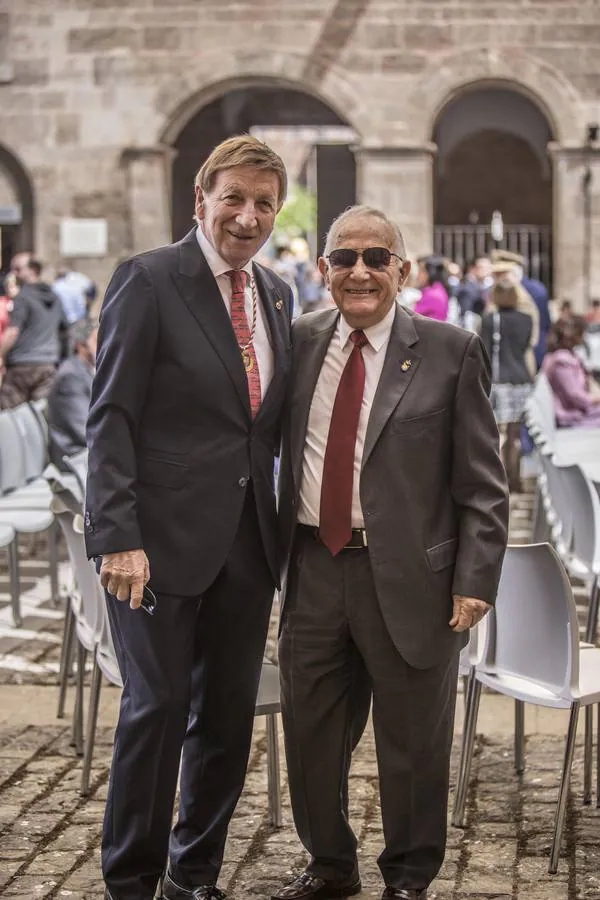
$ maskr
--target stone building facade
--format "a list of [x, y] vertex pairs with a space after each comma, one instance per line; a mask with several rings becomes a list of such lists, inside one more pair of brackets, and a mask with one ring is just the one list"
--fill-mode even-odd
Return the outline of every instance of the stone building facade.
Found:
[[[192, 213], [191, 171], [201, 163], [211, 139], [248, 127], [290, 125], [345, 126], [353, 136], [339, 152], [323, 152], [322, 185], [347, 170], [356, 199], [385, 208], [401, 224], [413, 255], [427, 252], [454, 229], [484, 230], [493, 205], [512, 227], [531, 226], [550, 235], [554, 294], [583, 303], [592, 296], [600, 297], [600, 144], [592, 126], [600, 120], [600, 2], [594, 0], [343, 0], [0, 0], [0, 217], [4, 254], [29, 246], [52, 266], [61, 259], [60, 230], [64, 219], [99, 219], [107, 221], [107, 253], [75, 258], [74, 263], [104, 284], [118, 259], [177, 237]], [[348, 184], [340, 189], [340, 203], [348, 198]]]

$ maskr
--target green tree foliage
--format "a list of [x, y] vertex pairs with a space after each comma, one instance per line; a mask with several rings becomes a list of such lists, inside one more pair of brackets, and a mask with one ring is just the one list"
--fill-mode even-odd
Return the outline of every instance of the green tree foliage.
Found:
[[274, 237], [277, 242], [283, 242], [292, 238], [306, 235], [316, 231], [317, 223], [317, 203], [315, 195], [302, 186], [292, 185], [289, 190], [287, 199], [275, 222]]

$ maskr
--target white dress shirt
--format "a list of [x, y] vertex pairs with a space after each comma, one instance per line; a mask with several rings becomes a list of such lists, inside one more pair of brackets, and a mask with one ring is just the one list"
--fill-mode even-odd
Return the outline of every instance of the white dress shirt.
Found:
[[[353, 348], [350, 335], [354, 329], [340, 316], [336, 329], [329, 344], [317, 382], [310, 409], [304, 448], [298, 514], [298, 522], [313, 526], [319, 526], [321, 486], [327, 441], [335, 397], [344, 368]], [[352, 528], [364, 528], [364, 521], [359, 492], [361, 468], [365, 437], [372, 405], [383, 367], [396, 310], [395, 303], [382, 321], [363, 331], [369, 342], [362, 350], [365, 366], [365, 384], [359, 420], [355, 451], [352, 508]]]
[[[274, 358], [268, 325], [263, 309], [257, 284], [257, 319], [253, 343], [260, 375], [261, 394], [263, 400], [273, 376], [274, 366]], [[196, 234], [199, 245], [216, 280], [228, 313], [231, 317], [231, 309], [232, 287], [230, 278], [226, 273], [230, 271], [232, 267], [224, 261], [203, 233], [201, 226], [197, 227]], [[245, 307], [249, 328], [252, 328], [252, 309], [253, 305], [251, 284], [252, 276], [252, 259], [242, 268], [248, 275], [247, 283], [245, 291]]]

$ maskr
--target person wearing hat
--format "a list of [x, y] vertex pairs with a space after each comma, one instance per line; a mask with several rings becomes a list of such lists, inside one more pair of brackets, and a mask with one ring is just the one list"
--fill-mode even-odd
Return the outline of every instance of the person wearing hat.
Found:
[[533, 323], [531, 316], [518, 308], [519, 294], [517, 286], [507, 278], [497, 282], [492, 289], [490, 298], [494, 311], [486, 314], [482, 321], [481, 337], [492, 363], [492, 403], [496, 420], [503, 434], [501, 453], [508, 478], [509, 487], [512, 492], [520, 492], [520, 460], [521, 456], [520, 423], [532, 385], [532, 378], [526, 362], [526, 355], [530, 352]]
[[[537, 367], [534, 350], [539, 340], [539, 312], [533, 300], [520, 283], [520, 275], [517, 264], [512, 260], [497, 260], [490, 266], [495, 285], [505, 282], [515, 287], [517, 296], [517, 309], [529, 316], [532, 321], [532, 330], [530, 340], [530, 346], [526, 355], [526, 362], [530, 373], [533, 377], [537, 371]], [[490, 312], [494, 311], [493, 302], [490, 295]]]
[[509, 261], [515, 264], [514, 274], [522, 287], [529, 294], [536, 306], [539, 314], [539, 334], [534, 350], [537, 368], [540, 367], [546, 351], [546, 338], [552, 323], [550, 313], [548, 291], [542, 281], [525, 276], [525, 258], [520, 254], [505, 250], [498, 249], [491, 252], [492, 261]]

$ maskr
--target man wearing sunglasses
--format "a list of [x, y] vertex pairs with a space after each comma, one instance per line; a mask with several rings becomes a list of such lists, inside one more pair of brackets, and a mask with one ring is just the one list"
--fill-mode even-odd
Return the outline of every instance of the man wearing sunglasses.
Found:
[[301, 316], [293, 328], [293, 371], [280, 481], [280, 512], [284, 542], [291, 551], [280, 633], [282, 700], [291, 799], [297, 831], [311, 858], [305, 871], [274, 894], [272, 900], [314, 900], [355, 895], [361, 888], [357, 859], [357, 841], [348, 822], [348, 774], [352, 752], [366, 724], [372, 694], [385, 847], [378, 861], [385, 884], [382, 900], [423, 900], [444, 859], [449, 768], [459, 653], [473, 627], [494, 602], [507, 535], [508, 501], [505, 476], [498, 454], [498, 434], [489, 400], [490, 370], [480, 339], [471, 333], [409, 312], [395, 298], [410, 269], [399, 228], [378, 210], [355, 206], [341, 215], [332, 225], [319, 266], [338, 309]]

